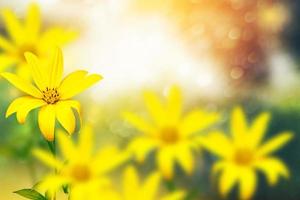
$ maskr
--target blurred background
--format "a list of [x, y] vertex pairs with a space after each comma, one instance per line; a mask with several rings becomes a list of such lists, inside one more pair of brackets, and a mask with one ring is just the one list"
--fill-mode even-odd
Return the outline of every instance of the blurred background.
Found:
[[[123, 145], [137, 132], [120, 118], [121, 110], [144, 111], [141, 93], [144, 89], [150, 89], [164, 95], [167, 88], [174, 84], [179, 85], [183, 90], [185, 110], [189, 110], [195, 107], [203, 107], [209, 110], [216, 110], [224, 113], [223, 124], [228, 123], [228, 113], [234, 105], [243, 105], [250, 117], [266, 110], [273, 113], [267, 138], [283, 130], [290, 130], [296, 133], [296, 138], [277, 154], [287, 163], [291, 171], [291, 178], [286, 181], [280, 181], [278, 185], [268, 189], [265, 179], [260, 177], [260, 185], [255, 196], [256, 200], [296, 200], [300, 199], [300, 141], [297, 135], [300, 131], [300, 28], [298, 20], [300, 16], [300, 1], [286, 0], [137, 0], [41, 0], [36, 2], [41, 6], [44, 27], [55, 25], [72, 28], [79, 32], [78, 39], [64, 48], [66, 73], [82, 68], [94, 73], [103, 74], [104, 80], [79, 97], [83, 104], [83, 115], [86, 122], [94, 125], [97, 136], [97, 146], [111, 142]], [[35, 160], [30, 153], [33, 146], [46, 146], [46, 142], [42, 139], [35, 121], [36, 112], [32, 112], [28, 120], [33, 122], [19, 125], [14, 117], [5, 120], [4, 114], [10, 102], [19, 94], [2, 79], [0, 83], [0, 189], [1, 199], [22, 199], [11, 192], [15, 190], [32, 186], [45, 170]], [[175, 180], [183, 189], [188, 188], [195, 192], [194, 199], [220, 199], [216, 189], [216, 184], [210, 181], [210, 167], [214, 158], [204, 152], [205, 162], [200, 159], [194, 176], [189, 178], [179, 175]], [[26, 0], [0, 0], [0, 8], [9, 7], [22, 19], [30, 2]], [[6, 33], [1, 20], [0, 27], [1, 34]], [[229, 199], [233, 199], [237, 195], [233, 194]], [[146, 168], [152, 168], [150, 163]]]

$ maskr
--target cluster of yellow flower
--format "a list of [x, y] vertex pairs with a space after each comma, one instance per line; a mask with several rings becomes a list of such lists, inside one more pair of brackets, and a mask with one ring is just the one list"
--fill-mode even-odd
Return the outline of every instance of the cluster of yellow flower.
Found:
[[[93, 150], [93, 132], [91, 127], [84, 125], [79, 136], [79, 144], [75, 145], [70, 137], [61, 131], [57, 132], [55, 138], [55, 125], [56, 119], [71, 136], [76, 126], [76, 119], [75, 110], [80, 116], [80, 102], [70, 99], [103, 78], [99, 75], [94, 74], [90, 75], [85, 71], [77, 71], [70, 74], [61, 81], [63, 72], [63, 56], [59, 47], [50, 55], [48, 51], [53, 45], [60, 45], [72, 39], [75, 34], [56, 28], [40, 34], [39, 8], [34, 4], [30, 6], [24, 27], [20, 23], [12, 12], [6, 9], [2, 14], [12, 43], [0, 35], [0, 46], [3, 51], [0, 55], [1, 66], [16, 64], [18, 75], [6, 72], [0, 75], [27, 95], [18, 98], [11, 103], [6, 113], [7, 117], [15, 113], [19, 123], [25, 123], [26, 117], [31, 110], [39, 108], [38, 119], [39, 128], [46, 139], [50, 142], [57, 138], [64, 159], [58, 159], [55, 155], [39, 149], [34, 150], [34, 154], [46, 164], [55, 169], [55, 173], [47, 176], [36, 188], [47, 191], [47, 197], [39, 194], [31, 198], [40, 199], [55, 199], [55, 192], [62, 187], [72, 200], [96, 200], [100, 199], [109, 200], [159, 199], [170, 200], [183, 199], [188, 192], [180, 190], [173, 191], [163, 197], [158, 198], [159, 183], [163, 180], [172, 180], [175, 175], [174, 171], [175, 163], [179, 164], [186, 174], [193, 175], [195, 166], [195, 152], [203, 148], [219, 157], [213, 167], [212, 171], [219, 174], [219, 188], [222, 195], [226, 196], [236, 183], [239, 183], [240, 199], [250, 199], [254, 194], [257, 182], [257, 171], [259, 170], [265, 174], [270, 185], [277, 183], [280, 176], [289, 177], [289, 171], [283, 161], [271, 154], [287, 143], [294, 136], [289, 132], [284, 132], [263, 144], [262, 143], [270, 117], [270, 113], [263, 113], [256, 118], [252, 124], [248, 126], [244, 112], [240, 107], [234, 108], [232, 112], [230, 128], [231, 132], [230, 136], [218, 130], [212, 130], [213, 126], [222, 118], [218, 112], [210, 112], [200, 109], [195, 109], [183, 117], [182, 110], [182, 96], [179, 88], [175, 86], [170, 89], [166, 102], [161, 102], [153, 92], [146, 92], [144, 96], [147, 109], [153, 120], [150, 122], [131, 112], [124, 112], [123, 116], [127, 121], [139, 130], [141, 134], [130, 142], [125, 150], [121, 150], [114, 146], [102, 148], [94, 155]], [[109, 175], [111, 171], [133, 158], [138, 162], [143, 163], [151, 152], [154, 152], [158, 170], [149, 175], [141, 185], [136, 169], [131, 165], [127, 165], [124, 171], [120, 190], [113, 182]], [[19, 193], [26, 197], [24, 191]]]

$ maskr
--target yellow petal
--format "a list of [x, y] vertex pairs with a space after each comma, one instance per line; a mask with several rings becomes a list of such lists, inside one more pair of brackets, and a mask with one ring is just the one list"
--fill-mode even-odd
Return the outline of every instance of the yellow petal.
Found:
[[237, 107], [233, 109], [231, 117], [231, 133], [233, 137], [235, 144], [239, 145], [243, 142], [244, 142], [245, 135], [247, 131], [247, 124], [246, 120], [245, 115], [241, 107]]
[[42, 98], [42, 95], [40, 91], [35, 87], [34, 86], [23, 79], [11, 73], [6, 72], [1, 74], [2, 78], [3, 77], [13, 85], [20, 90], [34, 97], [38, 98]]
[[180, 125], [180, 129], [183, 134], [187, 136], [193, 134], [198, 131], [202, 131], [203, 129], [207, 128], [217, 122], [219, 118], [219, 114], [217, 113], [213, 113], [205, 112], [199, 109], [198, 109], [191, 112], [185, 117]]
[[17, 17], [12, 11], [13, 10], [7, 9], [3, 9], [1, 12], [1, 14], [3, 18], [5, 25], [6, 28], [10, 36], [15, 42], [20, 44], [23, 40], [23, 38], [24, 34], [22, 30], [23, 30], [21, 25]]
[[88, 75], [86, 75], [87, 73], [83, 71], [76, 71], [78, 72], [74, 72], [65, 78], [62, 82], [60, 88], [59, 86], [59, 90], [61, 94], [61, 99], [66, 100], [64, 99], [68, 99], [80, 93], [94, 84], [102, 79], [103, 78], [99, 75], [94, 74]]
[[63, 80], [61, 85], [59, 89], [60, 89], [61, 92], [66, 92], [67, 94], [68, 90], [69, 90], [80, 82], [81, 83], [83, 79], [87, 76], [88, 72], [83, 70], [80, 70], [73, 72], [66, 76]]
[[246, 168], [241, 171], [239, 179], [240, 179], [240, 199], [245, 200], [250, 200], [254, 193], [256, 188], [257, 178], [254, 170], [249, 168], [250, 169]]
[[60, 101], [56, 103], [55, 107], [56, 115], [57, 119], [62, 126], [63, 127], [66, 129], [69, 134], [71, 134], [74, 132], [76, 124], [76, 121], [73, 110], [71, 109], [70, 105], [67, 104], [69, 103], [62, 101]]
[[91, 157], [93, 150], [94, 135], [93, 132], [92, 127], [88, 125], [85, 125], [82, 129], [79, 135], [79, 148], [81, 153], [82, 151], [83, 156], [87, 159], [89, 159]]
[[27, 100], [32, 99], [32, 97], [30, 96], [23, 96], [25, 97], [20, 97], [14, 100], [9, 106], [6, 112], [6, 116], [5, 116], [6, 118], [18, 111], [22, 106], [23, 103]]
[[120, 200], [119, 195], [116, 195], [116, 192], [111, 190], [112, 186], [111, 182], [108, 178], [104, 177], [99, 177], [96, 179], [90, 180], [87, 182], [77, 184], [73, 184], [71, 187], [69, 195], [69, 199], [74, 200], [97, 200], [101, 199], [108, 200]]
[[268, 157], [270, 158], [267, 158], [259, 160], [255, 163], [255, 167], [263, 172], [267, 177], [268, 183], [272, 186], [274, 186], [277, 182], [279, 177], [282, 176], [285, 178], [288, 178], [289, 176], [289, 171], [284, 163], [280, 160], [276, 158]]
[[173, 170], [174, 164], [174, 156], [173, 149], [169, 147], [165, 147], [161, 149], [157, 152], [156, 160], [158, 167], [164, 178], [168, 180], [172, 179], [174, 174], [174, 168]]
[[166, 119], [166, 111], [159, 99], [159, 98], [152, 92], [149, 91], [144, 93], [144, 100], [147, 108], [149, 112], [158, 126], [160, 126], [165, 125]]
[[142, 192], [141, 197], [144, 197], [145, 200], [147, 199], [150, 200], [156, 199], [158, 192], [161, 179], [160, 174], [157, 172], [153, 172], [155, 173], [150, 174], [146, 179], [143, 184], [142, 189], [141, 187]]
[[176, 86], [173, 86], [170, 90], [168, 97], [168, 120], [169, 120], [171, 124], [175, 124], [179, 121], [181, 113], [182, 99], [181, 93], [180, 89]]
[[155, 129], [147, 122], [142, 118], [133, 113], [128, 112], [124, 112], [123, 114], [123, 118], [132, 125], [136, 128], [143, 133], [144, 133], [148, 135], [152, 135], [155, 131]]
[[81, 106], [79, 102], [75, 100], [66, 100], [65, 102], [70, 105], [73, 109], [75, 109], [78, 114], [81, 115]]
[[24, 98], [24, 101], [20, 107], [18, 108], [17, 113], [17, 118], [18, 122], [22, 124], [25, 123], [26, 118], [29, 112], [34, 109], [46, 105], [46, 102], [42, 101], [44, 100], [33, 98], [28, 98], [25, 100]]
[[79, 127], [83, 126], [82, 125], [82, 120], [81, 107], [80, 102], [75, 100], [65, 100], [66, 103], [69, 104], [72, 109], [75, 109], [76, 113], [77, 112], [79, 119], [79, 124], [80, 122]]
[[71, 200], [75, 200], [90, 199], [89, 197], [88, 199], [88, 194], [89, 196], [87, 189], [88, 189], [86, 185], [87, 184], [73, 184], [71, 189], [70, 190], [69, 197]]
[[[101, 149], [100, 149], [91, 165], [94, 169], [97, 174], [104, 174], [114, 169], [120, 165], [127, 160], [128, 160], [129, 156], [129, 155], [127, 151], [121, 152], [114, 146], [108, 146]], [[102, 164], [105, 163], [105, 165]]]
[[56, 47], [54, 53], [54, 54], [51, 61], [50, 68], [50, 77], [49, 84], [50, 88], [57, 88], [60, 84], [62, 78], [63, 68], [63, 59], [62, 50], [58, 47]]
[[30, 69], [30, 65], [26, 62], [20, 62], [22, 63], [18, 63], [18, 65], [16, 69], [16, 75], [23, 79], [29, 83], [33, 80], [32, 77], [32, 70]]
[[257, 156], [264, 156], [270, 154], [279, 149], [292, 139], [293, 135], [291, 132], [283, 132], [274, 137], [260, 147], [259, 148], [257, 151]]
[[[61, 150], [63, 155], [66, 160], [71, 159], [73, 159], [75, 157], [81, 156], [76, 154], [76, 150], [72, 141], [72, 139], [63, 132], [61, 131], [59, 131], [57, 135], [60, 149]], [[80, 160], [80, 157], [79, 158]]]
[[261, 141], [265, 135], [269, 120], [270, 120], [270, 113], [262, 113], [257, 117], [253, 123], [251, 128], [250, 131], [250, 137], [249, 142], [253, 148], [256, 148], [259, 144], [260, 146]]
[[[0, 54], [0, 71], [2, 71], [6, 69], [8, 67], [12, 67], [18, 62], [17, 59], [11, 56], [4, 54]], [[1, 40], [0, 42], [0, 48], [1, 46]]]
[[220, 176], [219, 187], [221, 194], [224, 197], [231, 191], [237, 181], [239, 177], [238, 168], [233, 165], [228, 164], [223, 170]]
[[139, 178], [136, 170], [133, 166], [129, 166], [124, 170], [123, 175], [123, 182], [122, 184], [123, 188], [124, 196], [126, 200], [133, 199], [138, 195], [137, 193], [139, 190]]
[[152, 151], [158, 146], [158, 144], [154, 139], [143, 137], [140, 137], [133, 139], [130, 143], [128, 147], [129, 151], [134, 153], [138, 162], [142, 163], [146, 160], [145, 159], [149, 154]]
[[5, 38], [4, 37], [0, 35], [0, 47], [1, 49], [6, 51], [9, 52], [13, 52], [15, 48], [13, 44]]
[[74, 31], [68, 30], [64, 29], [66, 28], [62, 28], [54, 27], [56, 28], [51, 28], [46, 30], [41, 36], [40, 40], [40, 44], [43, 49], [48, 49], [54, 46], [62, 46], [74, 40], [78, 35], [78, 33]]
[[163, 200], [180, 200], [184, 199], [185, 195], [186, 197], [186, 192], [184, 191], [176, 191], [172, 193], [167, 195], [160, 199]]
[[40, 109], [38, 116], [38, 121], [39, 127], [41, 131], [45, 138], [49, 141], [53, 141], [54, 137], [55, 123], [55, 106], [53, 105], [46, 105]]
[[40, 30], [41, 21], [39, 20], [41, 19], [40, 14], [40, 10], [38, 5], [34, 3], [31, 3], [28, 8], [26, 20], [26, 22], [27, 38], [31, 41], [32, 41], [36, 40]]
[[188, 145], [180, 144], [178, 146], [177, 144], [175, 156], [176, 156], [178, 162], [184, 170], [188, 175], [192, 175], [194, 169], [194, 165], [195, 165], [193, 156], [191, 150], [190, 150]]
[[41, 91], [45, 90], [48, 85], [47, 84], [47, 77], [48, 75], [44, 72], [46, 71], [41, 68], [41, 64], [38, 59], [37, 56], [30, 52], [26, 52], [24, 55], [27, 62], [31, 69], [32, 76], [35, 83]]
[[209, 136], [204, 137], [200, 140], [200, 144], [206, 149], [212, 153], [224, 158], [231, 158], [234, 152], [233, 145], [232, 143], [224, 133], [220, 132], [213, 132], [208, 135]]
[[38, 158], [41, 161], [47, 165], [55, 169], [60, 169], [63, 165], [63, 163], [62, 163], [58, 160], [51, 154], [43, 150], [38, 149], [34, 149], [33, 152], [34, 156]]
[[37, 185], [37, 189], [42, 191], [49, 192], [51, 196], [64, 185], [68, 184], [71, 181], [68, 178], [60, 175], [48, 175]]

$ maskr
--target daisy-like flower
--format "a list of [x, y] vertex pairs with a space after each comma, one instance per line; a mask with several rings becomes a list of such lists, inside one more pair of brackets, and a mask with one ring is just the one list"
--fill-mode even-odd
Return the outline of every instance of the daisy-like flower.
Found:
[[78, 145], [75, 145], [71, 138], [61, 132], [58, 133], [58, 142], [63, 158], [61, 159], [55, 157], [47, 151], [37, 149], [33, 152], [36, 157], [49, 166], [57, 170], [57, 174], [46, 176], [45, 178], [38, 187], [39, 189], [43, 190], [56, 191], [64, 185], [68, 185], [69, 189], [69, 193], [72, 200], [80, 200], [87, 199], [85, 200], [97, 199], [94, 197], [99, 194], [94, 191], [101, 192], [101, 188], [105, 189], [110, 186], [110, 180], [106, 177], [107, 173], [113, 170], [127, 160], [129, 154], [126, 152], [121, 152], [114, 146], [109, 146], [102, 148], [95, 153], [93, 151], [93, 145], [94, 135], [91, 127], [85, 125], [79, 135], [79, 140]]
[[136, 169], [132, 166], [128, 166], [123, 172], [123, 175], [121, 183], [122, 189], [120, 193], [118, 190], [109, 189], [100, 193], [98, 199], [107, 200], [142, 200], [140, 199], [147, 200], [179, 200], [183, 199], [185, 195], [185, 191], [176, 191], [169, 194], [163, 196], [159, 195], [159, 188], [161, 181], [161, 177], [159, 173], [155, 172], [147, 176], [145, 180], [142, 183]]
[[14, 113], [17, 113], [17, 119], [20, 124], [25, 123], [26, 117], [31, 110], [38, 108], [40, 108], [38, 115], [38, 122], [41, 132], [48, 141], [52, 141], [54, 138], [55, 123], [56, 119], [67, 130], [69, 134], [73, 134], [76, 124], [75, 114], [73, 111], [74, 108], [80, 114], [80, 102], [69, 99], [80, 93], [92, 85], [99, 81], [102, 77], [99, 75], [94, 74], [90, 75], [85, 71], [76, 71], [70, 74], [61, 81], [63, 72], [63, 57], [61, 49], [56, 48], [53, 56], [50, 62], [48, 62], [47, 66], [42, 65], [38, 59], [34, 54], [27, 52], [25, 55], [27, 61], [31, 68], [34, 85], [31, 83], [14, 74], [6, 72], [1, 74], [2, 76], [17, 88], [26, 94], [26, 96], [20, 97], [14, 100], [10, 105], [6, 113], [6, 117], [8, 117]]
[[276, 151], [288, 142], [294, 136], [289, 132], [285, 132], [281, 133], [264, 143], [262, 143], [270, 117], [270, 113], [262, 113], [255, 119], [251, 126], [247, 125], [245, 114], [241, 108], [237, 107], [232, 111], [231, 128], [231, 136], [230, 138], [220, 132], [211, 133], [207, 138], [201, 140], [202, 145], [210, 151], [221, 158], [213, 165], [213, 173], [220, 173], [219, 184], [220, 193], [225, 196], [229, 193], [236, 183], [239, 183], [240, 199], [247, 200], [251, 198], [255, 192], [257, 181], [256, 171], [260, 171], [266, 175], [268, 183], [272, 186], [277, 183], [280, 176], [287, 178], [289, 177], [289, 172], [283, 161], [271, 154]]
[[219, 114], [214, 112], [211, 113], [198, 109], [193, 110], [184, 117], [182, 117], [182, 106], [181, 93], [178, 87], [173, 86], [170, 90], [167, 99], [167, 105], [163, 104], [153, 92], [145, 92], [145, 102], [149, 112], [153, 119], [153, 122], [148, 122], [141, 117], [133, 113], [127, 112], [124, 113], [124, 118], [144, 134], [137, 137], [129, 144], [129, 151], [134, 153], [138, 162], [143, 162], [151, 151], [156, 150], [156, 162], [161, 172], [165, 179], [170, 179], [173, 177], [175, 161], [179, 163], [183, 169], [188, 174], [192, 174], [194, 167], [193, 149], [198, 148], [195, 144], [195, 139], [202, 136], [195, 134], [200, 131], [203, 131], [207, 128], [216, 123], [219, 118]]
[[18, 74], [26, 78], [30, 77], [30, 70], [23, 54], [28, 51], [33, 53], [37, 55], [42, 59], [46, 59], [48, 57], [49, 51], [48, 53], [49, 48], [53, 48], [53, 45], [60, 46], [65, 44], [75, 39], [77, 33], [73, 31], [68, 31], [58, 27], [49, 28], [44, 31], [41, 31], [41, 21], [40, 10], [37, 4], [30, 4], [27, 14], [26, 18], [23, 22], [19, 20], [12, 10], [8, 9], [3, 9], [1, 12], [2, 18], [9, 37], [7, 40], [4, 36], [0, 35], [0, 47], [1, 51], [0, 56], [0, 70], [2, 71], [6, 68], [10, 66], [16, 66], [16, 70]]

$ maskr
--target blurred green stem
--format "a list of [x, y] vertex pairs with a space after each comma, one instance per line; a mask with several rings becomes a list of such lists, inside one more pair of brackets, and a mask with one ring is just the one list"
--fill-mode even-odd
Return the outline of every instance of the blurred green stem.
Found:
[[176, 189], [175, 183], [174, 180], [165, 180], [165, 185], [168, 191], [171, 192], [175, 191]]
[[36, 172], [33, 159], [29, 158], [28, 164], [28, 168], [30, 173], [32, 184], [35, 184], [36, 182]]
[[[47, 143], [50, 150], [53, 156], [56, 157], [56, 144], [55, 139], [52, 141], [48, 141], [47, 139]], [[56, 193], [54, 193], [52, 197], [52, 200], [56, 200]], [[57, 173], [57, 169], [55, 169], [55, 175]]]
[[47, 141], [48, 146], [53, 156], [56, 157], [56, 152], [55, 143], [55, 139], [51, 142], [52, 141]]
[[[36, 170], [34, 160], [32, 157], [29, 157], [27, 163], [28, 163], [27, 167], [28, 166], [29, 173], [31, 178], [32, 184], [36, 184], [37, 177], [36, 174]], [[35, 131], [34, 121], [33, 121], [31, 117], [30, 119], [29, 124], [29, 131], [27, 132], [31, 133], [34, 133]], [[28, 143], [29, 147], [35, 146], [37, 143], [36, 137], [32, 137], [30, 138]]]

